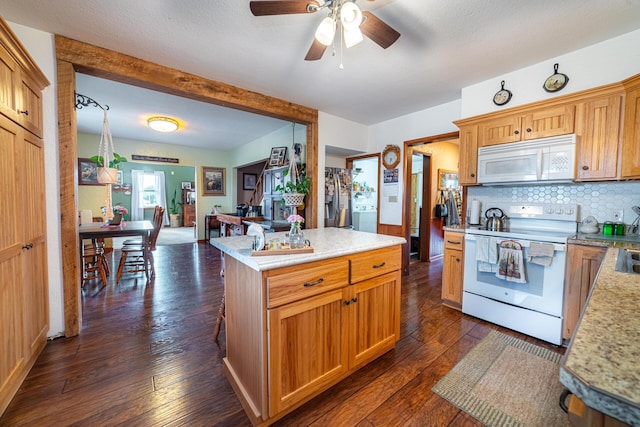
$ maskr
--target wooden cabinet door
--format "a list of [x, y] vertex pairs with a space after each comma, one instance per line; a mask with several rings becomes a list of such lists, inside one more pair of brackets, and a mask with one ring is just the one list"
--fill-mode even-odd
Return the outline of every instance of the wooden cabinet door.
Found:
[[640, 81], [640, 77], [633, 80], [632, 85], [627, 91], [625, 102], [623, 142], [622, 149], [622, 166], [621, 174], [622, 178], [640, 178]]
[[460, 127], [459, 136], [460, 140], [459, 159], [459, 185], [477, 185], [477, 165], [478, 143], [478, 125], [466, 125]]
[[521, 139], [521, 115], [505, 115], [487, 120], [479, 124], [478, 147], [495, 145], [520, 141]]
[[360, 367], [394, 347], [395, 343], [399, 338], [399, 302], [400, 292], [399, 273], [390, 273], [349, 286], [346, 302], [350, 303], [346, 307], [350, 317], [349, 336], [350, 361], [349, 365], [351, 369]]
[[442, 280], [442, 292], [441, 296], [444, 301], [445, 305], [449, 305], [455, 308], [461, 308], [462, 298], [462, 282], [463, 260], [462, 256], [463, 252], [459, 250], [454, 250], [445, 248], [444, 254]]
[[24, 326], [25, 342], [28, 346], [27, 351], [28, 357], [39, 352], [46, 342], [46, 334], [48, 330], [48, 303], [46, 229], [46, 209], [44, 197], [45, 191], [44, 156], [44, 145], [42, 140], [27, 132], [22, 131], [23, 137], [18, 151], [19, 155], [19, 175], [16, 186], [22, 191], [19, 200], [21, 229], [23, 250], [23, 280], [25, 304], [24, 309], [25, 322]]
[[16, 92], [16, 88], [19, 87], [19, 70], [16, 62], [5, 49], [0, 49], [0, 113], [13, 120], [17, 120]]
[[595, 281], [598, 271], [608, 248], [576, 245], [568, 245], [565, 278], [565, 289], [563, 315], [563, 339], [571, 339], [583, 307], [587, 299], [589, 292]]
[[571, 104], [535, 110], [523, 116], [521, 133], [523, 140], [528, 140], [547, 137], [570, 134], [574, 132], [575, 118], [575, 106]]
[[455, 232], [446, 231], [444, 237], [444, 253], [441, 296], [444, 304], [457, 309], [461, 309], [462, 298], [463, 258], [464, 234]]
[[577, 140], [577, 179], [582, 181], [614, 179], [618, 178], [618, 149], [620, 141], [620, 127], [623, 95], [619, 94], [590, 100], [580, 105], [578, 109], [580, 115], [576, 130]]
[[3, 221], [2, 230], [0, 234], [0, 342], [2, 346], [0, 361], [0, 414], [7, 407], [22, 380], [26, 363], [26, 349], [28, 345], [25, 341], [23, 332], [24, 328], [23, 314], [25, 303], [24, 299], [22, 270], [23, 252], [21, 215], [27, 211], [21, 208], [21, 200], [22, 190], [18, 184], [17, 172], [21, 167], [19, 153], [23, 131], [14, 123], [5, 117], [0, 115], [0, 179], [2, 183], [2, 203], [0, 203], [0, 217]]
[[17, 110], [19, 123], [26, 129], [42, 139], [43, 136], [42, 98], [42, 93], [37, 84], [24, 73], [20, 73], [20, 91], [17, 100]]
[[345, 309], [346, 291], [336, 290], [269, 310], [269, 346], [270, 416], [277, 414], [341, 378], [349, 368], [346, 340], [348, 323], [344, 318], [349, 313]]

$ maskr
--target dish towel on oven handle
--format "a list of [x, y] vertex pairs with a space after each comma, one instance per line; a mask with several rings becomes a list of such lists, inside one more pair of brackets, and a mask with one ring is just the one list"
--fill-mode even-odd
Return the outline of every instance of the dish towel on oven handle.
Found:
[[498, 263], [498, 270], [495, 275], [499, 278], [505, 280], [518, 283], [526, 283], [526, 278], [524, 266], [523, 253], [522, 249], [511, 248], [500, 246], [499, 250], [500, 252]]
[[532, 263], [548, 267], [552, 264], [553, 259], [555, 251], [554, 245], [549, 243], [545, 243], [531, 242], [530, 245], [527, 260]]
[[476, 236], [476, 258], [478, 271], [483, 272], [490, 272], [495, 273], [498, 269], [498, 239], [493, 237], [481, 236]]

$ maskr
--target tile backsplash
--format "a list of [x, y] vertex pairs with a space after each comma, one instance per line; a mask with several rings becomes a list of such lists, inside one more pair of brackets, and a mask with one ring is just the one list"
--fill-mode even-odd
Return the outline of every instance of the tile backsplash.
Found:
[[533, 203], [575, 204], [579, 205], [579, 221], [592, 214], [600, 223], [614, 220], [614, 212], [623, 211], [623, 223], [630, 224], [638, 217], [630, 207], [636, 205], [640, 206], [640, 182], [625, 182], [588, 183], [518, 186], [489, 186], [469, 187], [467, 195], [467, 206], [471, 205], [470, 201], [474, 199], [481, 201], [482, 217], [486, 209], [494, 206], [503, 207], [520, 204]]

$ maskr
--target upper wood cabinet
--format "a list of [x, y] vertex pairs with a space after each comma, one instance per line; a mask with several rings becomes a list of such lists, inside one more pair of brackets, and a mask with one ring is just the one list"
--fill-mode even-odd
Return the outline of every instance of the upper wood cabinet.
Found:
[[459, 135], [459, 185], [473, 185], [477, 184], [477, 160], [478, 138], [478, 125], [461, 125]]
[[576, 180], [580, 181], [617, 179], [619, 175], [618, 160], [618, 149], [621, 138], [621, 116], [624, 93], [622, 91], [614, 94], [602, 96], [586, 100], [577, 105], [576, 134], [577, 141], [576, 152]]
[[7, 27], [1, 26], [0, 31], [0, 42], [3, 47], [0, 51], [0, 113], [29, 131], [39, 137], [43, 137], [42, 107], [41, 92], [49, 83], [30, 57], [24, 55], [26, 52]]
[[621, 178], [640, 178], [640, 74], [623, 82], [626, 92], [625, 108], [624, 113], [624, 128], [623, 132]]
[[573, 133], [575, 108], [573, 104], [568, 104], [545, 108], [536, 109], [526, 113], [503, 114], [479, 123], [479, 138], [478, 146], [488, 146], [534, 139]]

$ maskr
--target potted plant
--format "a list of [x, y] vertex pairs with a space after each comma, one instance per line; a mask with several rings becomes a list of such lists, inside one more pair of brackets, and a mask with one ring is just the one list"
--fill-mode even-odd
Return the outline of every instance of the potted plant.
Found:
[[100, 155], [94, 156], [89, 159], [97, 164], [97, 176], [98, 182], [106, 184], [115, 184], [117, 181], [117, 172], [120, 168], [120, 163], [127, 162], [127, 159], [114, 152], [113, 155], [113, 159], [110, 160], [108, 165], [106, 167], [105, 164], [104, 157]]
[[178, 189], [174, 190], [174, 194], [169, 207], [170, 216], [170, 225], [173, 229], [180, 226], [179, 221], [180, 214], [179, 207], [183, 203], [177, 201], [177, 190]]
[[[283, 198], [285, 205], [292, 206], [298, 206], [302, 204], [305, 195], [309, 193], [311, 184], [311, 179], [305, 175], [301, 175], [288, 181], [283, 186], [279, 184], [274, 190], [283, 193]], [[286, 177], [289, 171], [289, 170], [283, 171], [283, 176]]]

